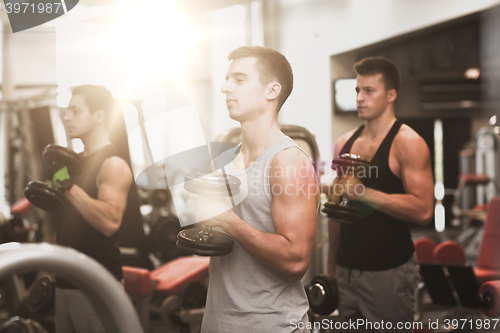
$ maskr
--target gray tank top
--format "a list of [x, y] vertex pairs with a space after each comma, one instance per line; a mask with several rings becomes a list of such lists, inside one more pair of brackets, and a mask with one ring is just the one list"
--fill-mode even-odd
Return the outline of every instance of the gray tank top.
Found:
[[[285, 278], [268, 269], [244, 249], [242, 245], [235, 240], [233, 252], [225, 256], [210, 258], [210, 280], [206, 306], [202, 326], [202, 333], [269, 332], [303, 332], [296, 329], [300, 322], [307, 322], [308, 301], [302, 282]], [[290, 137], [284, 136], [277, 140], [261, 154], [251, 166], [245, 170], [236, 170], [232, 162], [233, 158], [239, 151], [239, 145], [223, 153], [215, 161], [216, 170], [223, 166], [226, 173], [238, 177], [242, 184], [239, 192], [234, 198], [236, 205], [234, 210], [237, 215], [252, 226], [264, 232], [275, 233], [271, 212], [272, 197], [269, 184], [269, 173], [273, 158], [281, 151], [290, 147], [296, 147], [303, 151]]]

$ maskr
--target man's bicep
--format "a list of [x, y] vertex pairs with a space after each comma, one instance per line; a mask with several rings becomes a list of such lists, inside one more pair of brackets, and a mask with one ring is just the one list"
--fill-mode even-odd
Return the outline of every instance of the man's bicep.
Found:
[[433, 180], [430, 156], [429, 150], [423, 139], [420, 139], [404, 150], [404, 156], [402, 168], [402, 178], [403, 184], [407, 193], [414, 194], [418, 196], [426, 196], [424, 197], [432, 196], [433, 192]]
[[120, 210], [124, 210], [125, 208], [128, 192], [133, 181], [132, 173], [126, 162], [120, 159], [115, 159], [104, 162], [105, 163], [100, 171], [100, 183], [98, 187], [98, 199], [107, 202], [116, 207]]
[[277, 233], [282, 235], [291, 241], [294, 237], [299, 238], [306, 237], [311, 229], [311, 225], [315, 222], [316, 211], [315, 206], [314, 195], [310, 198], [304, 197], [301, 201], [299, 198], [295, 198], [282, 194], [280, 195], [275, 195], [273, 199], [272, 210], [272, 217], [274, 226]]
[[272, 210], [273, 220], [276, 232], [281, 234], [290, 239], [289, 237], [308, 238], [310, 233], [314, 231], [316, 215], [317, 198], [319, 194], [319, 189], [313, 167], [306, 157], [296, 156], [290, 160], [284, 159], [281, 164], [273, 165], [272, 172], [278, 170], [278, 167], [285, 171], [278, 176], [271, 178], [271, 190], [273, 198]]

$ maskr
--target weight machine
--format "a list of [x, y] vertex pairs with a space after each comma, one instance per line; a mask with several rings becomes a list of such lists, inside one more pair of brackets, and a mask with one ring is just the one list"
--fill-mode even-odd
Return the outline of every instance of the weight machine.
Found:
[[486, 214], [487, 205], [492, 198], [500, 194], [500, 126], [488, 126], [481, 127], [477, 132], [474, 141], [461, 151], [459, 157], [460, 165], [460, 181], [454, 193], [453, 213], [455, 216], [455, 221], [462, 225], [462, 231], [456, 240], [465, 250], [468, 260], [473, 262], [476, 259], [482, 237], [482, 229]]

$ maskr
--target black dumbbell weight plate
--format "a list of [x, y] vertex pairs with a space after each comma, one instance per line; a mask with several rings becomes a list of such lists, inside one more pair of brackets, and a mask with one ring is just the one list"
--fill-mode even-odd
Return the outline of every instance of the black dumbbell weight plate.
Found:
[[60, 192], [50, 186], [46, 183], [38, 181], [30, 181], [25, 189], [24, 194], [25, 196], [33, 205], [46, 211], [55, 211], [57, 207], [64, 204], [64, 195]]
[[210, 194], [228, 196], [227, 184], [231, 188], [231, 196], [235, 196], [239, 191], [241, 181], [236, 177], [229, 175], [224, 176], [223, 172], [200, 172], [194, 171], [187, 174], [184, 178], [184, 188], [189, 192], [201, 195]]
[[[226, 255], [232, 252], [234, 241], [230, 236], [222, 232], [214, 231], [203, 229], [204, 236], [212, 235], [207, 239], [203, 239], [200, 234], [201, 229], [191, 229], [183, 230], [178, 233], [176, 245], [183, 250], [193, 254], [204, 256], [217, 256]], [[184, 178], [184, 188], [189, 192], [200, 195], [200, 199], [208, 199], [213, 196], [233, 196], [238, 193], [241, 183], [239, 179], [231, 175], [225, 175], [222, 171], [210, 172], [201, 172], [195, 171], [187, 174]]]
[[332, 161], [332, 165], [341, 166], [365, 167], [370, 165], [369, 161], [357, 155], [346, 153], [341, 155], [340, 155]]
[[318, 275], [312, 279], [310, 283], [307, 285], [306, 290], [311, 309], [315, 313], [319, 315], [328, 315], [337, 309], [338, 305], [338, 289], [336, 280], [329, 276], [325, 275]]
[[177, 235], [177, 246], [182, 249], [190, 253], [202, 256], [217, 256], [226, 255], [232, 252], [234, 241], [229, 235], [218, 231], [211, 231], [213, 236], [209, 241], [205, 242], [199, 235], [201, 229], [195, 228], [180, 231]]
[[46, 147], [42, 155], [45, 161], [50, 165], [54, 163], [60, 163], [68, 167], [68, 171], [70, 175], [77, 175], [81, 173], [83, 169], [83, 161], [81, 157], [74, 151], [64, 147], [58, 145], [50, 144], [46, 146]]
[[355, 207], [349, 206], [345, 206], [338, 204], [328, 202], [324, 204], [323, 212], [330, 218], [339, 222], [351, 224], [357, 222], [362, 218], [362, 214], [360, 209]]
[[177, 295], [171, 295], [164, 299], [161, 304], [159, 309], [159, 313], [164, 324], [168, 327], [176, 327], [180, 321], [179, 316], [179, 312], [181, 305], [181, 298]]
[[[340, 169], [341, 171], [340, 176], [350, 174], [356, 176], [359, 171], [369, 172], [365, 169], [370, 166], [370, 162], [363, 158], [357, 155], [346, 153], [341, 155], [340, 155], [332, 161], [332, 169]], [[357, 170], [363, 168], [366, 170]], [[342, 169], [346, 168], [346, 170]]]
[[150, 243], [153, 252], [157, 257], [166, 262], [184, 254], [184, 252], [176, 246], [177, 234], [181, 229], [178, 218], [172, 215], [167, 215], [169, 216], [159, 218], [152, 227], [149, 235]]
[[181, 307], [184, 309], [191, 309], [200, 308], [204, 307], [206, 303], [207, 293], [207, 289], [204, 284], [198, 281], [189, 281], [183, 288], [181, 295]]
[[42, 314], [46, 313], [51, 310], [54, 306], [55, 284], [53, 279], [48, 276], [43, 276], [34, 281], [30, 289], [28, 299], [28, 307], [32, 312]]

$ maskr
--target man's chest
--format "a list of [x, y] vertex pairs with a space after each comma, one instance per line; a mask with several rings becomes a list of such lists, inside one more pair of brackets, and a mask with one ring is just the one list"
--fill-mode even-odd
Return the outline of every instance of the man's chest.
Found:
[[349, 153], [357, 155], [369, 161], [373, 160], [378, 149], [382, 143], [382, 139], [378, 140], [368, 140], [367, 138], [359, 137], [354, 142]]
[[[397, 157], [397, 151], [392, 143], [389, 149], [389, 153], [383, 150], [379, 151], [383, 142], [383, 138], [379, 139], [369, 140], [363, 137], [359, 137], [359, 138], [355, 140], [351, 148], [350, 153], [361, 157], [371, 162], [388, 163], [389, 167], [392, 172], [396, 177], [401, 178], [401, 169], [399, 161]], [[376, 158], [376, 161], [373, 159]]]

